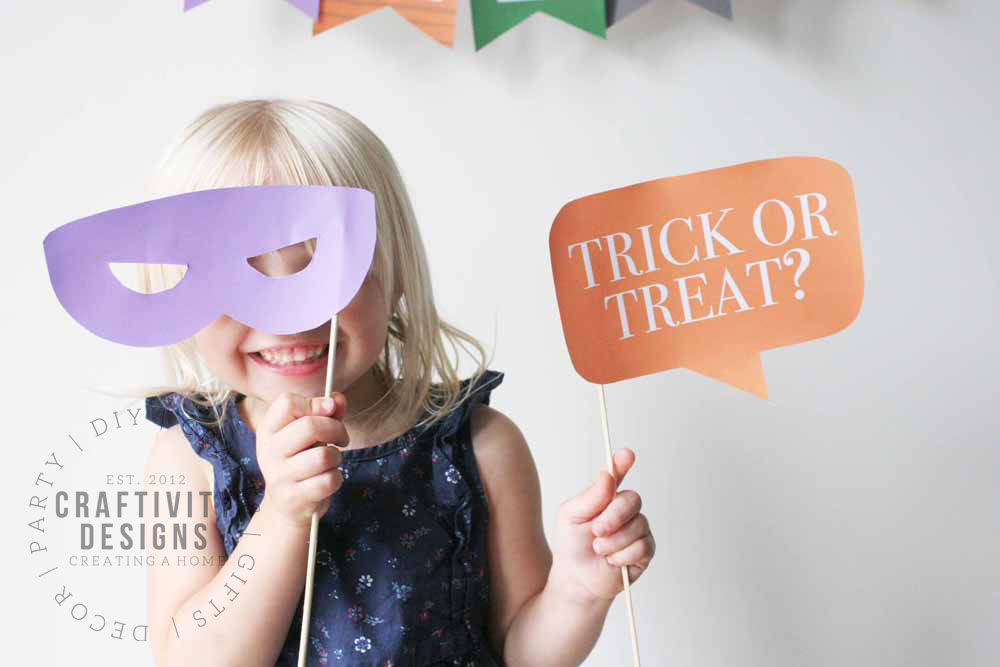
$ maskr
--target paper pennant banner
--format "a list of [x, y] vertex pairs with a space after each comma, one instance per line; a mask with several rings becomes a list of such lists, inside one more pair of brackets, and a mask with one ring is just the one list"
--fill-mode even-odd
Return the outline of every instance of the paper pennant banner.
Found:
[[[320, 10], [320, 0], [285, 0], [306, 14], [315, 21], [318, 18]], [[192, 8], [205, 3], [209, 0], [185, 0], [184, 9], [186, 11]]]
[[830, 335], [849, 325], [859, 313], [863, 294], [861, 252], [854, 192], [849, 174], [838, 164], [818, 158], [799, 157], [761, 161], [641, 183], [571, 201], [559, 213], [550, 231], [551, 263], [563, 329], [574, 368], [586, 381], [605, 384], [681, 366], [766, 398], [766, 387], [759, 352]]
[[[611, 26], [652, 0], [607, 0], [607, 25]], [[732, 19], [732, 13], [731, 0], [688, 0], [691, 2], [728, 19]]]
[[[145, 347], [179, 342], [198, 332], [221, 314], [272, 334], [292, 334], [322, 325], [352, 300], [369, 269], [376, 241], [375, 200], [371, 192], [362, 189], [330, 186], [264, 185], [203, 190], [153, 200], [92, 215], [61, 226], [44, 237], [43, 248], [53, 290], [68, 313], [95, 335], [126, 345]], [[110, 263], [184, 264], [186, 271], [178, 284], [157, 293], [139, 293], [120, 283], [109, 268]], [[305, 267], [293, 274], [274, 277], [260, 273], [248, 259], [316, 238], [315, 252]]]
[[477, 51], [500, 35], [535, 13], [542, 12], [558, 18], [600, 37], [606, 37], [606, 13], [605, 0], [471, 0], [475, 47]]
[[455, 28], [456, 0], [322, 0], [319, 4], [319, 17], [314, 26], [314, 35], [376, 10], [387, 7], [391, 8], [412, 24], [443, 45], [452, 46]]

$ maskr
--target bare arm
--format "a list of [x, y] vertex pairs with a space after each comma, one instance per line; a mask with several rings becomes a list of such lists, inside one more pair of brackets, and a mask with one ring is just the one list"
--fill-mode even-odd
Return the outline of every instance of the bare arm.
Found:
[[[223, 565], [224, 547], [215, 525], [215, 514], [211, 502], [188, 518], [184, 512], [145, 521], [147, 545], [155, 546], [154, 523], [164, 524], [166, 541], [160, 550], [151, 550], [155, 560], [148, 569], [150, 635], [157, 664], [168, 667], [207, 664], [238, 667], [273, 666], [278, 658], [304, 585], [311, 514], [326, 511], [330, 497], [342, 483], [339, 451], [334, 447], [315, 447], [315, 443], [347, 444], [347, 433], [339, 419], [347, 405], [342, 395], [337, 395], [337, 409], [320, 407], [318, 400], [284, 393], [270, 405], [257, 438], [258, 459], [266, 481], [266, 494], [257, 513], [251, 518], [239, 542]], [[192, 492], [197, 496], [211, 489], [211, 481], [178, 426], [159, 433], [148, 460], [146, 474], [177, 483], [173, 486], [147, 486], [147, 492]], [[182, 545], [173, 542], [174, 527], [186, 527], [188, 535], [194, 535], [197, 524], [204, 524], [204, 544], [191, 540]], [[209, 564], [191, 565], [193, 557], [209, 560]]]
[[[621, 589], [620, 565], [630, 565], [630, 580], [637, 578], [652, 556], [653, 543], [645, 518], [639, 512], [638, 495], [630, 491], [615, 493], [615, 484], [605, 470], [586, 491], [560, 505], [556, 520], [557, 553], [553, 556], [546, 541], [542, 524], [540, 484], [530, 450], [516, 425], [496, 410], [483, 405], [473, 415], [472, 426], [474, 449], [490, 508], [489, 548], [492, 600], [491, 638], [507, 664], [519, 667], [577, 667], [586, 659], [599, 637], [613, 599]], [[626, 450], [615, 455], [616, 479], [621, 480], [635, 458]], [[595, 541], [595, 530], [603, 534]]]
[[[209, 502], [207, 517], [199, 501], [193, 517], [163, 517], [146, 521], [147, 545], [153, 545], [152, 526], [156, 523], [164, 524], [165, 546], [160, 550], [150, 550], [154, 562], [148, 569], [148, 595], [150, 636], [157, 665], [166, 666], [200, 664], [253, 666], [274, 665], [284, 641], [303, 586], [309, 528], [291, 524], [263, 507], [251, 520], [242, 539], [226, 562], [221, 538], [215, 527], [215, 514]], [[147, 477], [164, 475], [166, 480], [185, 480], [184, 486], [147, 486], [148, 493], [192, 492], [196, 494], [212, 490], [202, 466], [178, 427], [159, 433], [146, 467]], [[172, 538], [175, 524], [186, 524], [189, 537], [198, 523], [205, 524], [205, 547], [199, 550], [190, 538], [186, 549], [175, 548]], [[202, 564], [190, 565], [196, 557]]]

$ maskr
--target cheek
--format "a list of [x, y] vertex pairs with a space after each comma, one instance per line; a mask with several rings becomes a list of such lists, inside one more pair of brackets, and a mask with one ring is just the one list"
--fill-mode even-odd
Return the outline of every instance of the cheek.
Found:
[[387, 338], [388, 319], [384, 313], [380, 310], [376, 315], [370, 319], [367, 333], [367, 337], [371, 342], [373, 348], [380, 352], [384, 346]]
[[355, 344], [362, 348], [367, 352], [373, 351], [377, 354], [383, 347], [387, 336], [388, 320], [388, 305], [380, 289], [370, 281], [367, 281], [351, 303], [341, 313], [340, 325], [354, 340]]
[[387, 338], [388, 318], [380, 304], [373, 303], [370, 308], [366, 309], [361, 318], [357, 320], [359, 327], [359, 333], [364, 340], [366, 349], [373, 349], [379, 352], [384, 345]]
[[221, 377], [225, 377], [229, 375], [234, 364], [241, 363], [241, 354], [238, 349], [240, 343], [245, 336], [248, 329], [244, 326], [226, 317], [222, 316], [197, 333], [194, 337], [195, 346], [199, 354], [212, 372]]

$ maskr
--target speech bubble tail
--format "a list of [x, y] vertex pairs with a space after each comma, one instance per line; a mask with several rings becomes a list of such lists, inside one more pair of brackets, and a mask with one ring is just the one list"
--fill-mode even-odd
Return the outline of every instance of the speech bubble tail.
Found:
[[748, 392], [766, 401], [768, 394], [760, 354], [755, 352], [735, 357], [715, 357], [701, 361], [696, 364], [685, 364], [685, 368]]

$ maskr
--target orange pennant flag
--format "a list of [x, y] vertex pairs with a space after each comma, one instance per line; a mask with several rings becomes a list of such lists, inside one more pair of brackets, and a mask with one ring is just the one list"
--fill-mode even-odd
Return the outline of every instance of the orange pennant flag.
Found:
[[319, 17], [314, 26], [313, 34], [315, 35], [381, 8], [390, 7], [408, 21], [437, 41], [449, 47], [453, 44], [456, 16], [456, 0], [321, 0]]

